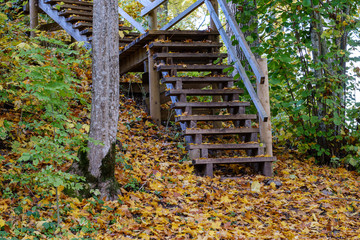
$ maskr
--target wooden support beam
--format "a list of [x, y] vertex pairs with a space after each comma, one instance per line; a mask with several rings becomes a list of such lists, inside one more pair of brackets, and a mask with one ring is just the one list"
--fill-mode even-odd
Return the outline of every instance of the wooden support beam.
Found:
[[53, 10], [51, 5], [44, 2], [46, 1], [43, 0], [38, 0], [39, 7], [56, 22], [69, 34], [75, 39], [79, 42], [85, 42], [84, 46], [87, 50], [91, 48], [91, 44], [87, 41], [87, 37], [80, 34], [79, 30], [73, 28], [73, 26], [71, 23], [66, 21], [65, 17], [58, 16], [58, 12]]
[[233, 59], [235, 59], [235, 67], [241, 78], [257, 110], [262, 121], [267, 122], [268, 118], [269, 117], [261, 103], [258, 96], [255, 91], [247, 75], [245, 70], [240, 61], [230, 39], [225, 31], [222, 26], [217, 14], [209, 0], [205, 0], [205, 3], [216, 26], [226, 46], [228, 51]]
[[[269, 89], [268, 74], [267, 59], [258, 59], [259, 66], [261, 67], [262, 72], [266, 73], [265, 74], [265, 79], [263, 85], [258, 82], [257, 83], [257, 93], [259, 97], [261, 102], [264, 107], [267, 114], [270, 118], [270, 104]], [[271, 121], [269, 120], [265, 123], [261, 118], [259, 121], [260, 137], [260, 141], [265, 144], [266, 148], [266, 150], [265, 154], [271, 156], [272, 158], [273, 154], [272, 145], [272, 140]], [[263, 174], [266, 176], [272, 176], [273, 174], [272, 166], [272, 162], [265, 162], [263, 168]]]
[[184, 18], [186, 17], [200, 6], [204, 3], [204, 0], [198, 0], [189, 7], [184, 11], [181, 13], [160, 29], [161, 30], [167, 30], [174, 26], [176, 24]]
[[129, 15], [123, 10], [119, 7], [118, 6], [118, 11], [121, 16], [125, 18], [128, 22], [142, 34], [144, 34], [146, 32], [142, 25], [139, 23]]
[[[154, 5], [150, 5], [147, 9], [149, 9], [149, 11], [145, 14], [140, 16], [143, 16], [147, 14], [148, 14], [148, 18], [149, 30], [157, 30], [157, 11], [156, 7], [151, 7]], [[159, 2], [159, 0], [149, 0], [153, 3], [151, 4], [155, 4], [155, 2]], [[164, 0], [160, 0], [162, 1]]]
[[148, 60], [149, 81], [150, 108], [150, 113], [151, 117], [157, 125], [161, 125], [161, 112], [160, 103], [161, 105], [160, 98], [160, 85], [159, 83], [160, 79], [159, 74], [154, 67], [153, 51], [149, 49]]
[[252, 53], [250, 48], [239, 26], [231, 12], [226, 1], [227, 0], [220, 0], [218, 1], [222, 10], [223, 11], [226, 18], [234, 35], [239, 43], [239, 45], [241, 48], [251, 67], [257, 79], [261, 84], [264, 83], [265, 78], [265, 74], [262, 72], [260, 67], [253, 53]]
[[144, 8], [141, 12], [140, 16], [142, 17], [148, 14], [152, 11], [156, 10], [156, 8], [160, 6], [160, 5], [166, 1], [167, 0], [154, 0], [156, 1], [152, 1], [151, 4]]
[[[31, 0], [29, 1], [30, 17], [30, 28], [34, 30], [35, 29], [37, 28], [38, 24], [38, 1], [36, 0]], [[36, 32], [35, 31], [31, 31], [30, 34], [31, 37], [35, 37], [36, 36]]]

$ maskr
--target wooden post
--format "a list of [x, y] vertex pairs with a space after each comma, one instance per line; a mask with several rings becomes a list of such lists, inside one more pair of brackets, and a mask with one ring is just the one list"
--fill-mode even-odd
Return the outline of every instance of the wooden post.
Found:
[[[257, 94], [269, 118], [267, 122], [263, 122], [260, 118], [259, 121], [260, 137], [260, 141], [265, 144], [266, 148], [265, 153], [266, 155], [273, 156], [272, 143], [271, 121], [270, 118], [270, 104], [269, 89], [268, 74], [267, 59], [262, 58], [260, 59], [256, 59], [261, 69], [265, 76], [265, 80], [263, 84], [260, 84], [257, 80]], [[265, 162], [263, 166], [263, 174], [266, 176], [273, 176], [272, 162]]]
[[[157, 27], [157, 10], [155, 7], [155, 9], [151, 11], [148, 15], [148, 18], [149, 30], [155, 30], [159, 29]], [[153, 2], [156, 0], [151, 0], [151, 2]]]
[[[212, 4], [215, 11], [218, 16], [219, 14], [219, 9], [217, 0], [210, 0], [211, 4]], [[210, 16], [210, 29], [213, 31], [217, 31], [217, 28], [214, 22]]]
[[[31, 0], [29, 1], [30, 19], [30, 28], [32, 29], [36, 29], [38, 25], [38, 1], [36, 0]], [[30, 34], [31, 37], [35, 37], [36, 35], [37, 34], [33, 31], [31, 31]]]
[[[154, 68], [155, 62], [153, 58], [153, 54], [154, 54], [153, 50], [149, 50], [148, 54], [148, 58], [149, 80], [149, 84], [150, 106], [150, 114], [152, 118], [157, 125], [161, 125], [161, 109], [160, 104], [161, 106], [160, 97], [160, 87], [159, 80], [160, 82], [159, 74], [155, 68], [155, 66]], [[154, 10], [150, 12], [148, 16], [149, 30], [156, 30], [157, 28], [157, 11], [155, 8]], [[152, 0], [153, 3], [154, 0]]]
[[153, 50], [149, 50], [148, 56], [149, 82], [150, 107], [150, 113], [151, 117], [157, 125], [161, 125], [161, 118], [160, 97], [160, 87], [159, 80], [160, 82], [159, 74], [155, 68], [154, 65], [153, 53], [154, 54]]

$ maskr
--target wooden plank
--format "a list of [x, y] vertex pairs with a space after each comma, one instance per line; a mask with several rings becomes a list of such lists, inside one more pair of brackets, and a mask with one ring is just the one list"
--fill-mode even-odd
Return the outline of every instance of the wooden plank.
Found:
[[146, 15], [158, 7], [167, 0], [154, 0], [156, 1], [152, 2], [142, 10], [140, 16], [142, 17]]
[[140, 49], [137, 50], [137, 51], [130, 55], [123, 57], [120, 58], [120, 73], [121, 75], [133, 70], [137, 68], [141, 69], [142, 73], [144, 70], [143, 64], [148, 58], [145, 47]]
[[242, 94], [244, 91], [241, 89], [173, 89], [166, 92], [166, 96], [175, 96], [183, 94], [191, 96], [197, 96], [210, 95], [208, 96], [215, 95], [221, 95], [238, 94]]
[[234, 64], [236, 69], [240, 75], [247, 90], [258, 112], [260, 117], [264, 122], [268, 121], [269, 117], [261, 103], [247, 75], [245, 70], [242, 65], [232, 44], [232, 43], [226, 33], [216, 13], [209, 0], [205, 0], [205, 4], [206, 4], [209, 11], [212, 19], [213, 19], [222, 38], [233, 60], [234, 59], [235, 60], [235, 64]]
[[223, 45], [219, 43], [197, 42], [192, 42], [188, 43], [180, 42], [152, 42], [151, 44], [150, 42], [149, 48], [170, 47], [168, 48], [193, 48], [197, 49], [202, 48], [219, 48]]
[[166, 77], [161, 80], [163, 84], [164, 83], [173, 83], [179, 81], [183, 82], [184, 83], [196, 83], [194, 84], [203, 83], [219, 83], [223, 82], [234, 81], [232, 77]]
[[[242, 143], [240, 144], [192, 144], [188, 146], [187, 145], [187, 149], [191, 149], [189, 150], [196, 149], [203, 149], [222, 150], [236, 150], [249, 149], [253, 149], [260, 148], [260, 143]], [[263, 149], [264, 147], [265, 146], [261, 146]]]
[[80, 21], [91, 22], [92, 24], [93, 20], [92, 17], [88, 16], [72, 16], [68, 18], [66, 18], [67, 23], [68, 22], [71, 22], [72, 23]]
[[221, 72], [225, 69], [232, 66], [224, 65], [188, 65], [182, 64], [184, 65], [161, 65], [157, 67], [157, 71], [168, 71], [176, 69], [176, 70], [181, 71], [221, 71]]
[[73, 15], [84, 16], [88, 16], [92, 17], [93, 13], [91, 12], [82, 11], [74, 10], [64, 10], [60, 11], [58, 15], [61, 16], [67, 17], [68, 16]]
[[42, 0], [45, 2], [43, 3], [51, 4], [62, 3], [62, 2], [67, 4], [71, 4], [87, 6], [93, 6], [93, 4], [94, 3], [85, 1], [71, 0]]
[[92, 23], [86, 22], [78, 22], [74, 24], [73, 23], [73, 28], [76, 29], [83, 30], [81, 29], [88, 28], [92, 28]]
[[242, 120], [246, 120], [250, 119], [254, 120], [257, 119], [257, 115], [253, 114], [236, 114], [234, 115], [194, 115], [180, 116], [176, 117], [176, 121], [225, 121]]
[[233, 107], [250, 106], [250, 103], [248, 102], [185, 102], [187, 103], [181, 102], [176, 102], [171, 105], [172, 108], [183, 108], [187, 107], [200, 108], [226, 108]]
[[118, 11], [120, 15], [124, 18], [134, 27], [142, 34], [144, 34], [146, 32], [142, 25], [139, 23], [129, 15], [123, 10], [119, 7], [118, 6]]
[[154, 59], [176, 58], [196, 58], [205, 59], [206, 57], [206, 61], [208, 59], [215, 59], [219, 58], [222, 59], [227, 57], [227, 54], [225, 53], [157, 53], [155, 54], [154, 55]]
[[218, 0], [219, 4], [222, 9], [231, 29], [234, 35], [238, 41], [238, 43], [241, 48], [251, 67], [257, 79], [261, 84], [264, 83], [265, 77], [265, 75], [258, 63], [247, 42], [238, 24], [229, 8], [227, 2], [226, 4], [226, 0]]
[[189, 128], [184, 131], [184, 134], [187, 135], [194, 135], [198, 134], [207, 135], [216, 135], [235, 134], [251, 133], [255, 133], [259, 132], [259, 129], [257, 128], [249, 128], [243, 127], [245, 128], [224, 128], [204, 129], [193, 129]]
[[52, 7], [54, 8], [52, 9], [57, 10], [67, 9], [80, 10], [92, 12], [93, 8], [92, 6], [76, 5], [69, 4], [65, 4], [61, 5], [62, 4], [58, 4]]
[[[93, 32], [93, 30], [91, 29], [85, 29], [79, 32], [82, 34], [91, 35]], [[123, 27], [119, 27], [119, 31], [129, 30], [133, 30], [131, 29], [133, 28], [129, 27], [121, 26]], [[124, 40], [125, 39], [126, 39], [127, 34], [125, 33], [124, 32], [125, 38], [120, 38], [120, 41]]]
[[53, 10], [51, 5], [44, 2], [44, 0], [39, 0], [38, 3], [40, 8], [56, 22], [69, 34], [75, 39], [79, 42], [85, 42], [84, 46], [86, 49], [90, 49], [91, 47], [90, 43], [87, 40], [86, 36], [80, 34], [79, 30], [73, 29], [73, 28], [71, 23], [67, 22], [65, 18], [58, 15], [58, 12]]
[[191, 13], [201, 5], [203, 4], [204, 0], [198, 0], [189, 7], [184, 11], [181, 13], [160, 29], [161, 30], [167, 30], [174, 26], [176, 24]]
[[242, 158], [212, 158], [196, 159], [192, 160], [192, 162], [194, 165], [201, 164], [206, 164], [210, 163], [217, 164], [226, 164], [239, 163], [243, 163], [268, 162], [272, 162], [276, 160], [276, 158], [274, 157], [246, 157]]

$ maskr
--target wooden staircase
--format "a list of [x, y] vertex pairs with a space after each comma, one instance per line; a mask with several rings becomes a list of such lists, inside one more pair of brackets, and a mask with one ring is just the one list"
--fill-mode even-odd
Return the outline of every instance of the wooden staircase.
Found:
[[[58, 24], [65, 30], [75, 39], [78, 41], [83, 41], [87, 43], [91, 43], [92, 39], [92, 19], [93, 3], [88, 1], [68, 0], [39, 0], [39, 7], [47, 14]], [[131, 31], [134, 29], [131, 27], [125, 26], [123, 21], [119, 21], [119, 31], [123, 34], [119, 41], [119, 45], [123, 47], [131, 42], [141, 34]], [[86, 44], [86, 48], [90, 48], [90, 44]]]
[[[125, 18], [143, 34], [131, 32], [132, 28], [124, 26], [120, 21], [119, 29], [124, 35], [120, 40], [120, 74], [131, 72], [144, 72], [143, 84], [148, 84], [149, 106], [151, 115], [159, 125], [161, 121], [161, 99], [167, 101], [171, 99], [171, 107], [176, 113], [175, 121], [179, 123], [186, 141], [189, 155], [199, 174], [213, 176], [214, 164], [250, 163], [267, 176], [272, 176], [272, 163], [276, 158], [272, 157], [271, 142], [271, 125], [263, 125], [269, 118], [269, 110], [265, 110], [263, 104], [259, 99], [238, 59], [235, 63], [235, 68], [239, 73], [250, 96], [259, 114], [248, 114], [246, 108], [250, 106], [249, 102], [239, 102], [239, 96], [245, 92], [235, 86], [233, 78], [223, 72], [231, 66], [222, 64], [228, 54], [219, 52], [222, 45], [218, 41], [220, 33], [228, 50], [232, 57], [236, 55], [228, 37], [221, 27], [220, 22], [212, 5], [215, 0], [199, 0], [165, 26], [166, 29], [145, 31], [139, 24], [129, 17]], [[93, 6], [91, 2], [72, 0], [39, 0], [39, 7], [74, 38], [78, 41], [86, 41], [91, 48], [92, 32], [92, 10]], [[218, 31], [173, 31], [167, 30], [203, 3], [206, 4]], [[236, 38], [240, 42], [257, 79], [260, 87], [265, 81], [265, 76], [242, 36], [240, 30], [237, 30]], [[142, 1], [147, 4], [146, 9], [156, 8], [160, 0], [153, 3]], [[221, 7], [226, 12], [226, 0], [218, 0]], [[160, 84], [167, 86], [162, 94]], [[226, 18], [235, 27], [234, 19]], [[119, 13], [126, 16], [123, 10], [119, 9]], [[266, 139], [268, 146], [259, 139]], [[266, 138], [260, 136], [264, 133], [268, 132]], [[269, 155], [264, 155], [265, 149]]]
[[[239, 97], [244, 91], [234, 86], [234, 79], [224, 74], [223, 70], [230, 66], [223, 65], [221, 60], [228, 56], [219, 52], [221, 44], [214, 40], [214, 35], [200, 41], [193, 41], [190, 34], [182, 41], [171, 42], [161, 41], [153, 42], [149, 44], [150, 51], [154, 51], [153, 55], [156, 71], [163, 76], [161, 82], [167, 85], [168, 89], [165, 95], [176, 98], [170, 108], [177, 110], [176, 122], [182, 123], [183, 133], [187, 139], [190, 158], [200, 174], [213, 176], [213, 164], [249, 163], [260, 163], [261, 170], [265, 175], [269, 175], [271, 171], [266, 163], [274, 161], [274, 157], [264, 156], [265, 144], [258, 142], [259, 128], [252, 124], [257, 120], [257, 116], [253, 114], [246, 114], [246, 107], [250, 106], [250, 102], [240, 102]], [[213, 64], [216, 59], [219, 64]]]

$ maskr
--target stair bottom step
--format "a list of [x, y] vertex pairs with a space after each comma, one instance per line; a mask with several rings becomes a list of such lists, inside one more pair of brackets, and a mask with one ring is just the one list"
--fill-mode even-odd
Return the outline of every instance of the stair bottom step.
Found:
[[192, 162], [194, 165], [203, 164], [207, 164], [211, 163], [216, 164], [223, 164], [240, 163], [244, 163], [263, 162], [272, 162], [276, 160], [276, 157], [246, 157], [242, 158], [201, 158], [192, 160]]

